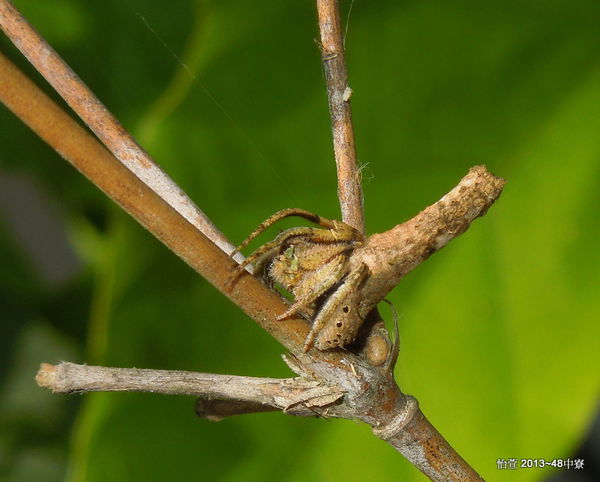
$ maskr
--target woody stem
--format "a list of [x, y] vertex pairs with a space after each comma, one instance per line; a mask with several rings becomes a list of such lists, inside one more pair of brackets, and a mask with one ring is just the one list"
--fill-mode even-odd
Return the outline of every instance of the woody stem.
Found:
[[323, 67], [325, 75], [332, 131], [338, 183], [338, 195], [342, 216], [342, 220], [364, 234], [365, 230], [363, 199], [360, 177], [360, 173], [357, 163], [355, 141], [350, 104], [351, 90], [349, 86], [346, 66], [342, 31], [337, 0], [317, 0], [317, 7]]

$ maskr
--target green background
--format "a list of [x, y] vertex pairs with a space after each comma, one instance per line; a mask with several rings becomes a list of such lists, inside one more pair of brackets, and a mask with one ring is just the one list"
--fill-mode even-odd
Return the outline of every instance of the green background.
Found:
[[[356, 0], [350, 17], [346, 47], [359, 159], [362, 164], [368, 232], [381, 232], [407, 219], [451, 189], [473, 164], [482, 164], [509, 181], [499, 202], [466, 233], [407, 277], [389, 296], [400, 313], [401, 352], [396, 374], [402, 390], [417, 397], [425, 414], [465, 459], [489, 480], [539, 480], [551, 475], [551, 469], [496, 470], [497, 458], [572, 458], [596, 412], [599, 392], [600, 299], [598, 295], [600, 155], [600, 1], [377, 1]], [[2, 107], [0, 111], [1, 171], [30, 176], [57, 208], [83, 267], [59, 287], [44, 281], [4, 219], [0, 218], [0, 363], [0, 479], [14, 481], [153, 481], [176, 480], [261, 481], [424, 480], [423, 476], [361, 423], [300, 419], [274, 414], [251, 415], [214, 423], [195, 418], [193, 398], [138, 394], [53, 395], [36, 387], [32, 379], [39, 363], [65, 360], [114, 366], [188, 370], [258, 376], [291, 376], [280, 359], [281, 347], [238, 309], [139, 227]], [[273, 212], [286, 207], [303, 207], [328, 217], [339, 217], [326, 97], [320, 63], [313, 2], [268, 0], [136, 1], [19, 0], [15, 4], [175, 180], [236, 244]], [[4, 37], [0, 48], [43, 84]]]

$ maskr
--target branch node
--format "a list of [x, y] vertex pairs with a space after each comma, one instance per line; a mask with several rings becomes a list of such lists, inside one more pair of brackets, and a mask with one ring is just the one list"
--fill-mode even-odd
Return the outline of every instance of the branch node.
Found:
[[418, 401], [413, 397], [407, 394], [404, 408], [397, 413], [387, 424], [373, 428], [373, 432], [377, 437], [387, 441], [396, 437], [413, 419], [413, 418], [419, 411]]

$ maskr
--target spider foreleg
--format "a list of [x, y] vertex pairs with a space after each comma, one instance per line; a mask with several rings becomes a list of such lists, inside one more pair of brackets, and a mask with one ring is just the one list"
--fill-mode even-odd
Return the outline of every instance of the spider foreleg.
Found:
[[337, 228], [336, 223], [340, 223], [339, 222], [322, 217], [309, 211], [298, 208], [288, 208], [279, 211], [273, 214], [262, 223], [238, 246], [230, 256], [233, 256], [244, 248], [254, 239], [264, 231], [277, 222], [285, 218], [293, 216], [301, 217], [310, 221], [324, 228], [331, 229]]

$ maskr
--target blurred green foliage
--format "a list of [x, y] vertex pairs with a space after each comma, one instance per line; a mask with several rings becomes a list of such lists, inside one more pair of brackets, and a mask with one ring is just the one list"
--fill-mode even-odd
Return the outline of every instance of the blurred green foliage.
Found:
[[[548, 469], [496, 470], [497, 458], [563, 458], [572, 456], [596, 410], [599, 390], [598, 201], [600, 186], [600, 3], [594, 0], [467, 1], [357, 0], [352, 7], [346, 41], [355, 126], [363, 173], [368, 231], [378, 233], [408, 218], [449, 190], [473, 164], [483, 163], [509, 182], [499, 202], [470, 230], [406, 278], [390, 296], [400, 313], [401, 353], [396, 375], [403, 390], [418, 397], [423, 411], [453, 445], [484, 477], [494, 480], [537, 480], [550, 474]], [[345, 421], [302, 420], [271, 413], [241, 417], [214, 424], [194, 418], [192, 399], [143, 394], [91, 394], [81, 398], [52, 395], [32, 385], [36, 364], [66, 359], [78, 362], [264, 376], [289, 376], [276, 342], [117, 208], [6, 111], [1, 109], [1, 170], [28, 174], [56, 199], [68, 224], [69, 236], [86, 267], [75, 279], [60, 288], [44, 286], [4, 224], [0, 238], [0, 290], [3, 370], [0, 377], [0, 475], [14, 481], [85, 481], [178, 480], [259, 481], [424, 480], [420, 473], [361, 424]], [[261, 221], [278, 209], [296, 206], [339, 218], [326, 98], [320, 66], [313, 2], [262, 0], [141, 1], [18, 0], [16, 5], [195, 201], [235, 243], [240, 241]], [[38, 80], [36, 75], [3, 37], [0, 48]]]

